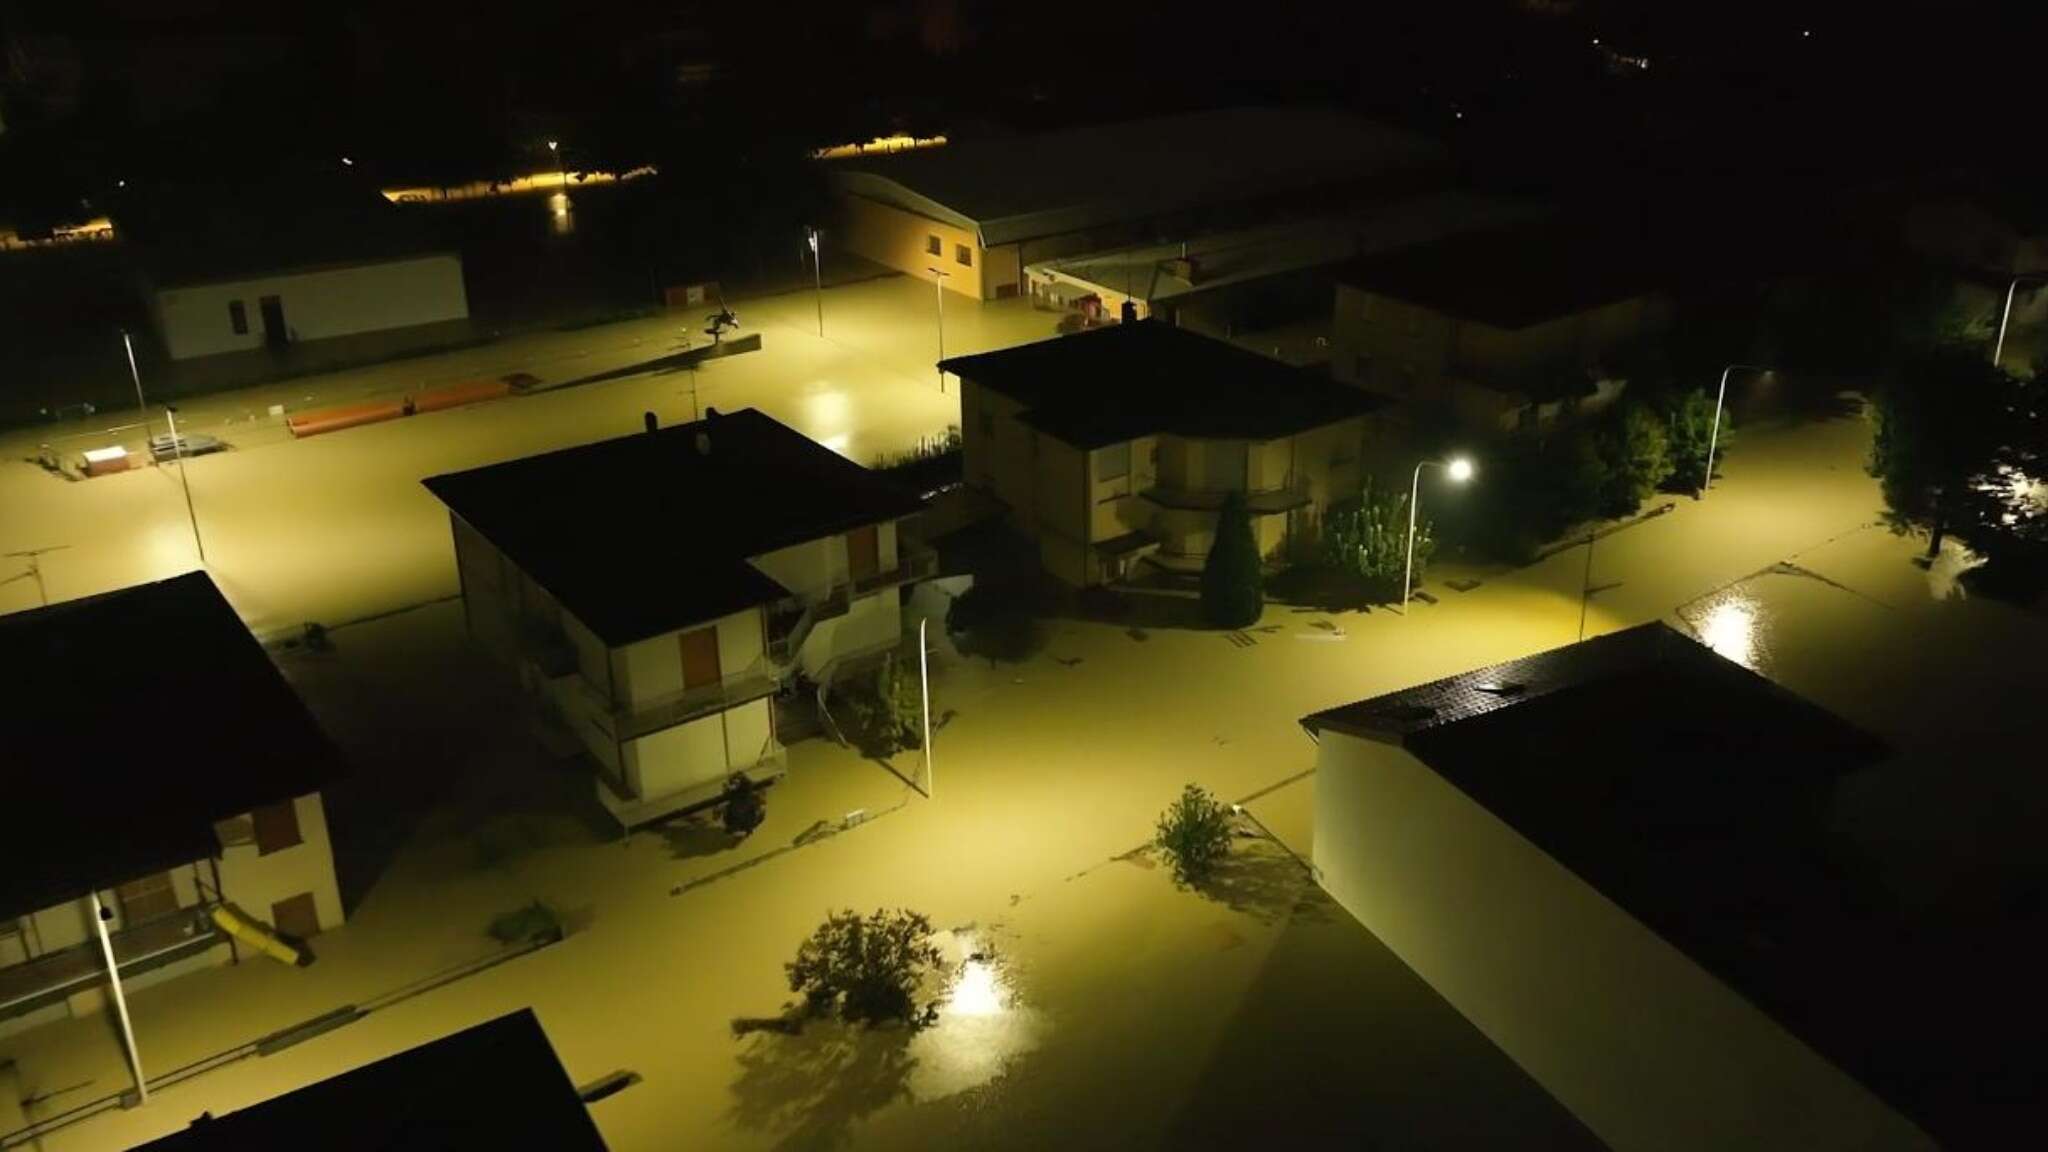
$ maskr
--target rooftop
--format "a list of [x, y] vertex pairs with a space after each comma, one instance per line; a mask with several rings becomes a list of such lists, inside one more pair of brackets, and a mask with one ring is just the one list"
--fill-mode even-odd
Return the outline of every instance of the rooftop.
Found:
[[1387, 402], [1372, 394], [1219, 340], [1151, 320], [1103, 327], [1002, 350], [948, 359], [944, 369], [1019, 401], [1026, 422], [1068, 444], [1089, 449], [1161, 432], [1195, 438], [1259, 441], [1274, 439], [1374, 411]]
[[1013, 139], [956, 140], [945, 147], [844, 161], [830, 173], [842, 189], [980, 233], [984, 245], [996, 245], [1186, 209], [1316, 189], [1379, 185], [1382, 192], [1445, 166], [1441, 146], [1404, 132], [1331, 109], [1242, 107], [1081, 127]]
[[13, 818], [0, 842], [0, 918], [50, 906], [157, 871], [219, 854], [214, 822], [317, 790], [341, 771], [338, 754], [262, 648], [204, 572], [195, 573], [0, 618], [0, 666], [8, 670], [8, 691], [0, 696], [0, 726], [7, 734], [7, 755], [0, 762], [0, 791]]
[[778, 549], [907, 515], [920, 507], [915, 496], [754, 409], [425, 479], [424, 485], [610, 646], [616, 647], [781, 599], [791, 593], [746, 561]]
[[376, 190], [329, 177], [323, 180], [281, 178], [269, 184], [196, 188], [162, 187], [136, 192], [116, 214], [117, 227], [141, 250], [141, 261], [155, 287], [166, 288], [268, 275], [289, 271], [384, 262], [420, 256], [444, 249], [421, 225], [421, 218], [385, 200]]
[[1424, 307], [1444, 315], [1513, 331], [1667, 289], [1668, 276], [1642, 254], [1643, 241], [1605, 228], [1544, 224], [1465, 233], [1360, 259], [1340, 270], [1340, 282], [1383, 296]]
[[533, 1148], [561, 1152], [603, 1152], [605, 1144], [531, 1008], [521, 1010], [223, 1116], [201, 1116], [184, 1130], [142, 1146], [147, 1152], [208, 1152], [216, 1150], [313, 1146], [400, 1152], [439, 1152], [446, 1149]]
[[1664, 625], [1651, 624], [1309, 716], [1304, 726], [1399, 745], [1946, 1143], [1987, 1146], [2031, 1115], [2043, 1077], [2039, 1052], [2038, 897], [1987, 889], [1969, 898], [1929, 904], [1905, 899], [1893, 884], [1902, 859], [1926, 847], [1870, 834], [1868, 811], [1915, 800], [1901, 795], [1883, 742]]

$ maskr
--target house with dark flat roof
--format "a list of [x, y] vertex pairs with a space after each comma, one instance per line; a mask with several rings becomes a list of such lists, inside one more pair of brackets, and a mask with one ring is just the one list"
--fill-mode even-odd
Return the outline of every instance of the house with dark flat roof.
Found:
[[1931, 802], [1922, 775], [1888, 772], [1893, 750], [1876, 738], [1667, 626], [1655, 623], [1313, 714], [1302, 722], [1317, 742], [1314, 861], [1320, 884], [1615, 1150], [2001, 1148], [2029, 1142], [2048, 1075], [2040, 1050], [2044, 1013], [2038, 895], [2006, 902], [1988, 888], [1964, 900], [1920, 901], [1900, 885], [1930, 850], [1927, 829], [1891, 816]]
[[1067, 583], [1084, 586], [1123, 579], [1142, 562], [1170, 572], [1199, 572], [1213, 540], [1217, 512], [1227, 492], [1243, 492], [1262, 554], [1277, 564], [1292, 536], [1318, 520], [1332, 502], [1356, 496], [1366, 475], [1367, 417], [1384, 403], [1366, 392], [1209, 337], [1147, 319], [945, 361], [941, 367], [961, 378], [964, 480], [1004, 500], [1015, 526], [1036, 541], [1044, 568]]
[[1442, 186], [1448, 175], [1447, 153], [1432, 141], [1335, 110], [1304, 107], [1240, 107], [1083, 126], [1010, 139], [957, 140], [940, 147], [834, 161], [827, 171], [843, 205], [836, 241], [861, 256], [920, 278], [933, 279], [932, 267], [945, 272], [945, 287], [978, 299], [998, 299], [1026, 291], [1024, 266], [1058, 256], [1221, 228], [1270, 222], [1277, 211], [1308, 211]]
[[320, 790], [342, 773], [339, 754], [208, 576], [195, 573], [0, 618], [0, 665], [8, 669], [8, 690], [0, 696], [0, 724], [9, 744], [0, 764], [0, 792], [8, 818], [0, 838], [0, 1033], [101, 1009], [109, 976], [98, 932], [102, 925], [122, 984], [132, 988], [242, 958], [244, 946], [214, 914], [220, 908], [302, 940], [339, 925], [343, 917]]
[[454, 1149], [544, 1149], [548, 1152], [604, 1152], [605, 1142], [531, 1008], [514, 1012], [225, 1115], [201, 1115], [184, 1129], [140, 1146], [145, 1152], [218, 1152], [307, 1146], [400, 1152], [443, 1152]]
[[752, 409], [427, 479], [424, 485], [448, 507], [470, 633], [517, 669], [531, 692], [584, 745], [597, 767], [599, 799], [629, 829], [715, 797], [731, 775], [769, 780], [784, 771], [771, 698], [799, 679], [824, 686], [847, 667], [890, 650], [901, 640], [900, 589], [934, 571], [934, 555], [901, 537], [900, 523], [920, 506], [916, 496]]
[[1464, 234], [1359, 259], [1339, 270], [1331, 332], [1331, 366], [1338, 379], [1401, 399], [1412, 407], [1435, 407], [1474, 429], [1513, 429], [1609, 402], [1625, 383], [1615, 366], [1616, 352], [1669, 327], [1671, 311], [1663, 274], [1653, 267], [1636, 244], [1607, 229], [1548, 223]]

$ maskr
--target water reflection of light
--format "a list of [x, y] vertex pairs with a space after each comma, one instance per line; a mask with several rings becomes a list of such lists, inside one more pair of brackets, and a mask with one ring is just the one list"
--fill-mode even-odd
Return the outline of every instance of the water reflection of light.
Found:
[[1001, 982], [994, 966], [985, 960], [968, 959], [953, 986], [947, 1002], [947, 1012], [971, 1016], [994, 1015], [1004, 1010]]
[[573, 232], [574, 226], [571, 202], [567, 193], [559, 191], [549, 195], [547, 199], [551, 231], [558, 235], [566, 235]]
[[1746, 597], [1732, 596], [1714, 605], [1701, 620], [1699, 630], [1701, 640], [1721, 656], [1754, 669], [1756, 660], [1758, 617], [1755, 604]]

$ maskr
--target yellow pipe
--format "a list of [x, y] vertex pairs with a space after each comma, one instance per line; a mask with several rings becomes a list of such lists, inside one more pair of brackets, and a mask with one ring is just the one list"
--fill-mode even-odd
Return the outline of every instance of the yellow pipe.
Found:
[[210, 911], [211, 919], [221, 930], [278, 961], [290, 965], [303, 967], [312, 964], [313, 956], [310, 951], [293, 945], [281, 937], [269, 926], [253, 919], [226, 904], [214, 905]]

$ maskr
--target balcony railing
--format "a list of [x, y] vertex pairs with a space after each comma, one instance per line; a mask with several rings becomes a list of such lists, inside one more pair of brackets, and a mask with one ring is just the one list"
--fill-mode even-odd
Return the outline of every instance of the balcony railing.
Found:
[[[52, 951], [0, 970], [0, 1020], [33, 1011], [105, 979], [104, 961], [96, 939], [89, 939], [83, 943]], [[129, 977], [212, 947], [223, 939], [202, 906], [181, 908], [177, 912], [110, 934], [110, 941], [124, 977]]]
[[[1227, 494], [1223, 491], [1191, 489], [1161, 486], [1145, 490], [1142, 498], [1162, 508], [1178, 510], [1210, 511], [1219, 510]], [[1308, 506], [1312, 501], [1305, 486], [1294, 485], [1243, 492], [1248, 512], [1254, 515], [1268, 515], [1284, 513]]]
[[[615, 737], [620, 740], [630, 740], [774, 695], [780, 684], [772, 675], [751, 671], [723, 679], [720, 683], [696, 688], [633, 704], [614, 706], [603, 704]], [[588, 693], [595, 699], [602, 699], [592, 687]]]

